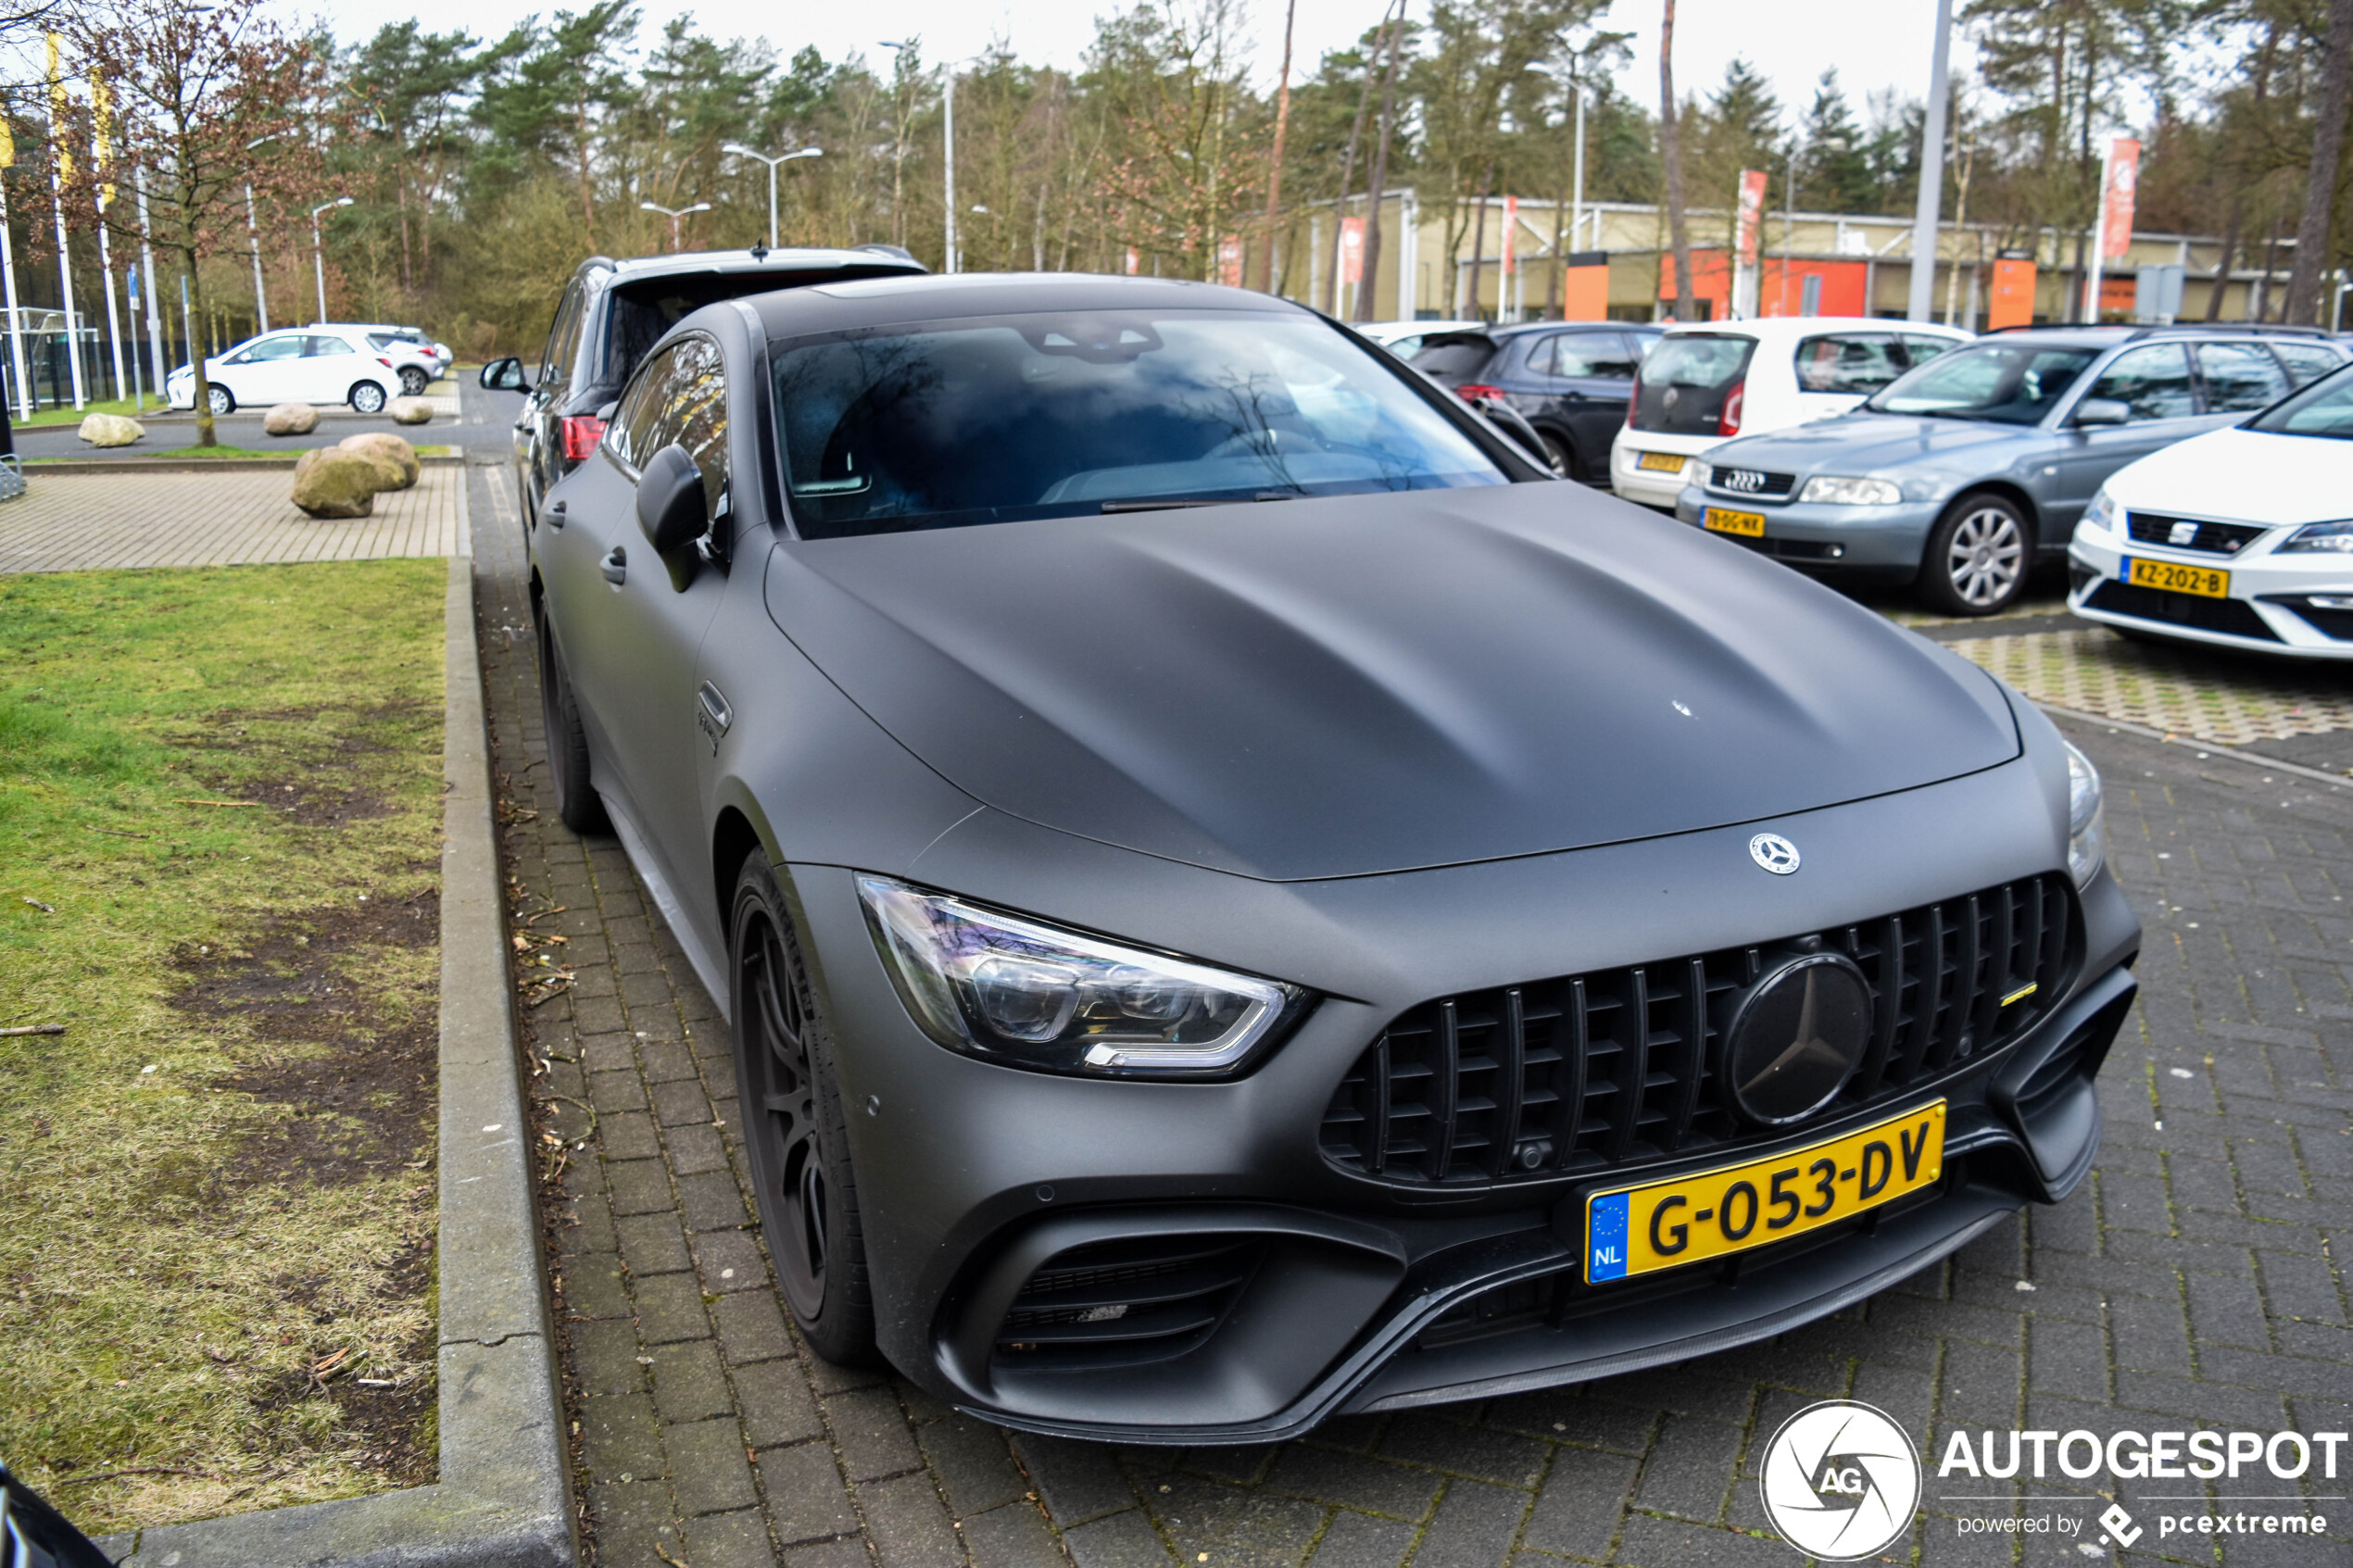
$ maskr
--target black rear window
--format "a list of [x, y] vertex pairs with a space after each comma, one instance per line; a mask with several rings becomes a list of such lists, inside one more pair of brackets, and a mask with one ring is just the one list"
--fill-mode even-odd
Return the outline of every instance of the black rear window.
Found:
[[1633, 429], [1669, 433], [1715, 433], [1727, 401], [1733, 388], [1743, 382], [1756, 343], [1754, 338], [1735, 334], [1681, 333], [1664, 336], [1641, 363]]
[[907, 268], [887, 266], [800, 269], [774, 272], [736, 271], [686, 273], [619, 282], [609, 290], [604, 374], [599, 384], [618, 388], [672, 326], [695, 310], [719, 301], [785, 289], [860, 278], [910, 275]]
[[1452, 332], [1426, 338], [1408, 362], [1432, 377], [1450, 383], [1472, 379], [1481, 371], [1498, 352], [1494, 341], [1483, 334], [1472, 332]]

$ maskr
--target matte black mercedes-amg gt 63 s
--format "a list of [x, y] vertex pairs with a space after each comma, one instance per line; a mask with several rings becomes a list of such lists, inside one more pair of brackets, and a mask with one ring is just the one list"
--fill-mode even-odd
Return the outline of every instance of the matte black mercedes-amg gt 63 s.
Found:
[[2103, 863], [2098, 777], [2035, 709], [1987, 674], [1771, 561], [1543, 473], [1451, 396], [1308, 310], [1236, 290], [1145, 280], [984, 277], [834, 282], [708, 306], [681, 320], [629, 383], [598, 454], [553, 488], [530, 539], [553, 786], [568, 823], [615, 831], [733, 1027], [746, 1154], [782, 1291], [815, 1348], [837, 1360], [879, 1352], [939, 1399], [1003, 1424], [1152, 1443], [1270, 1440], [1330, 1416], [1587, 1379], [1770, 1336], [1886, 1286], [2082, 1180], [2099, 1137], [2093, 1081], [2132, 997], [2139, 929]]

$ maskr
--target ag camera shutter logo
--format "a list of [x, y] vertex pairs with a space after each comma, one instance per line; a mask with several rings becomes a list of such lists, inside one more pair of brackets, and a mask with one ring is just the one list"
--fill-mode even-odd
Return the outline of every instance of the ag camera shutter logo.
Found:
[[1810, 1555], [1831, 1562], [1855, 1561], [1881, 1553], [1909, 1531], [1922, 1491], [1922, 1470], [1915, 1447], [1903, 1428], [1879, 1409], [1855, 1401], [1831, 1400], [1813, 1404], [1786, 1420], [1767, 1446], [1758, 1486], [1768, 1521], [1789, 1544]]

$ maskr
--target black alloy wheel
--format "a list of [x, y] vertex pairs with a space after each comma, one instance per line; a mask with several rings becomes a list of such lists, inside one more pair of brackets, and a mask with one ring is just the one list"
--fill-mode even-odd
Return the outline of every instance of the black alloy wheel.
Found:
[[874, 1314], [840, 1098], [834, 1080], [830, 1036], [817, 1010], [786, 902], [764, 854], [753, 852], [737, 878], [730, 925], [732, 1013], [741, 1120], [761, 1222], [784, 1298], [812, 1348], [828, 1361], [848, 1365], [872, 1359]]
[[537, 617], [537, 642], [543, 727], [550, 782], [559, 818], [574, 833], [585, 835], [605, 835], [612, 830], [602, 803], [593, 787], [587, 745], [574, 694], [561, 662], [544, 605]]
[[421, 396], [425, 395], [429, 383], [429, 378], [424, 370], [415, 366], [409, 366], [401, 369], [398, 373], [401, 388], [404, 395], [411, 396]]

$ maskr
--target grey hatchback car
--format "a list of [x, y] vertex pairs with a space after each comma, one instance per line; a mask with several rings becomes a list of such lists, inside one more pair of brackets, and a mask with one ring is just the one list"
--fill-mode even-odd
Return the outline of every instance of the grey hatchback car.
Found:
[[2347, 350], [2326, 337], [2241, 327], [2034, 328], [1990, 334], [1907, 372], [1848, 415], [1726, 444], [1687, 467], [1677, 517], [1803, 568], [1913, 582], [1930, 607], [1961, 617], [1997, 613], [2019, 597], [2034, 560], [2062, 555], [2075, 521], [2103, 482], [2124, 464], [2175, 442], [2240, 419], [2345, 362]]

